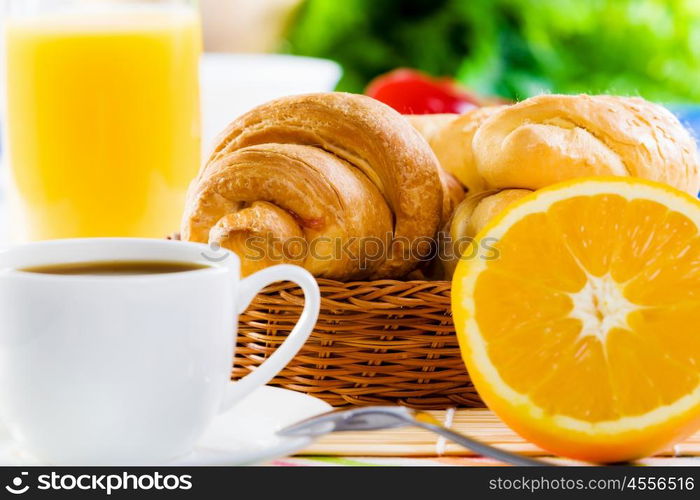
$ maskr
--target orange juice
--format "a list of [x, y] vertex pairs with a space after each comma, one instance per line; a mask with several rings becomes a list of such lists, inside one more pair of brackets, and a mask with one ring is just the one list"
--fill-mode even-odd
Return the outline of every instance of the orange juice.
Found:
[[10, 192], [12, 237], [15, 241], [76, 237], [125, 236], [161, 238], [178, 229], [186, 187], [196, 173], [200, 157], [198, 75], [200, 32], [198, 15], [192, 7], [166, 5], [39, 14], [7, 21], [5, 28], [6, 92], [6, 132], [11, 180]]

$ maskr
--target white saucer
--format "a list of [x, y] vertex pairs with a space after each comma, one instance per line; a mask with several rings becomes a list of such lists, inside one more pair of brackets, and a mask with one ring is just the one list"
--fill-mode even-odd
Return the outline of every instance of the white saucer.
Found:
[[[163, 465], [190, 466], [213, 465], [246, 465], [263, 463], [272, 459], [289, 455], [306, 447], [312, 442], [311, 438], [285, 438], [275, 435], [276, 431], [294, 422], [331, 410], [330, 405], [318, 399], [301, 393], [274, 387], [265, 386], [256, 390], [230, 410], [216, 417], [195, 448], [189, 455]], [[20, 450], [4, 429], [0, 433], [0, 466], [41, 465], [37, 460]]]

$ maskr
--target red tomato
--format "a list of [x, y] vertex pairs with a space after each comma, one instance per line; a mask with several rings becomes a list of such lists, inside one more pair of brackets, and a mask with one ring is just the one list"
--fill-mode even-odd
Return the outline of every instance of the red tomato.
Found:
[[408, 69], [397, 69], [374, 79], [368, 86], [365, 93], [404, 114], [463, 113], [469, 109], [480, 106], [477, 98], [460, 88], [452, 79], [446, 78], [436, 79], [416, 70]]

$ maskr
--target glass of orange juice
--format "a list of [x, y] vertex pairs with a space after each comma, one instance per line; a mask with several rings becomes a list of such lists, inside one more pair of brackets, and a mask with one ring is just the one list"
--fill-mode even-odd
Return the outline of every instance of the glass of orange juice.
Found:
[[187, 185], [196, 174], [200, 157], [198, 63], [201, 50], [199, 17], [194, 0], [9, 0], [6, 4], [3, 43], [5, 102], [4, 120], [5, 142], [4, 161], [9, 166], [10, 236], [13, 242], [72, 237], [130, 236], [162, 238], [178, 229]]

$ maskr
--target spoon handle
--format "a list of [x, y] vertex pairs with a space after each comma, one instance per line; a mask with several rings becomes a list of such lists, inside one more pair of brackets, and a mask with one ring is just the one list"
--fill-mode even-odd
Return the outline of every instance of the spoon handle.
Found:
[[425, 429], [441, 436], [466, 448], [481, 455], [501, 461], [512, 465], [521, 466], [548, 466], [553, 465], [543, 461], [527, 457], [494, 447], [454, 431], [441, 425], [432, 424], [416, 420], [412, 425]]
[[384, 406], [372, 406], [345, 410], [336, 410], [312, 417], [280, 430], [278, 434], [284, 436], [297, 436], [318, 437], [333, 432], [379, 430], [410, 426], [415, 426], [437, 434], [481, 455], [489, 457], [509, 464], [521, 466], [548, 466], [553, 464], [506, 451], [484, 443], [449, 429], [443, 426], [429, 414], [404, 407]]

